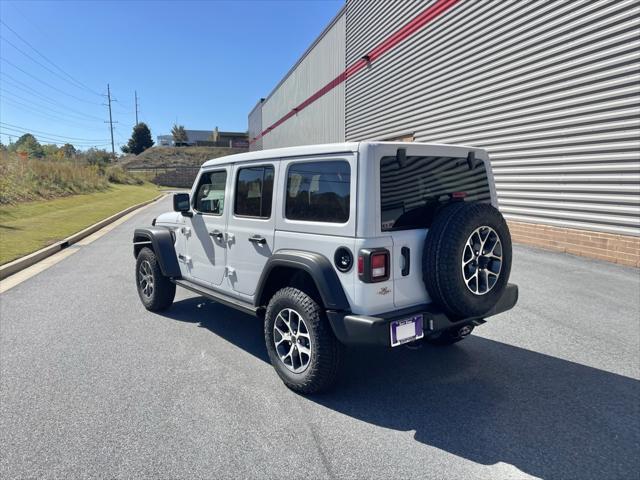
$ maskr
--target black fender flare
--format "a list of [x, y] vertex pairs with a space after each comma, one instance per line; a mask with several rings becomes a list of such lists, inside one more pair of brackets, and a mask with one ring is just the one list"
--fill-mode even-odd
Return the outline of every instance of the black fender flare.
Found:
[[137, 256], [139, 250], [150, 241], [152, 246], [160, 267], [162, 274], [168, 277], [179, 278], [181, 274], [174, 246], [174, 239], [171, 227], [161, 226], [151, 226], [153, 227], [135, 228], [133, 240], [134, 246], [134, 256]]
[[276, 252], [269, 258], [260, 277], [254, 301], [256, 307], [260, 307], [262, 295], [271, 272], [278, 267], [286, 267], [301, 270], [309, 274], [315, 283], [324, 305], [327, 310], [350, 311], [350, 306], [334, 267], [326, 257], [318, 253], [305, 251], [284, 249]]

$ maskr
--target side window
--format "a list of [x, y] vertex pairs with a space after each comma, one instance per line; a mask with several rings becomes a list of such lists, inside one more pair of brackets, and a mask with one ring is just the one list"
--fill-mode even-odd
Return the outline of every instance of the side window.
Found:
[[226, 171], [205, 172], [201, 177], [196, 193], [195, 204], [195, 209], [199, 212], [216, 215], [222, 215], [224, 207], [225, 190], [227, 175]]
[[234, 211], [236, 215], [261, 218], [270, 218], [272, 206], [272, 199], [274, 176], [274, 167], [269, 165], [267, 166], [258, 166], [238, 169], [235, 198], [235, 207]]
[[287, 189], [285, 207], [285, 215], [287, 219], [323, 222], [344, 223], [349, 220], [350, 200], [350, 164], [345, 161], [325, 161], [323, 162], [309, 162], [292, 164], [288, 169], [287, 178]]

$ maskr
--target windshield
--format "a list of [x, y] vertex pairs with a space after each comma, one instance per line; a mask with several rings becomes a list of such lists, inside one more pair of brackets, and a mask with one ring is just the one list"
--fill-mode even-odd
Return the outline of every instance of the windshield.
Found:
[[490, 191], [484, 162], [476, 159], [469, 163], [466, 158], [422, 156], [409, 156], [402, 158], [388, 156], [381, 159], [380, 165], [381, 231], [403, 230], [421, 228], [429, 228], [438, 209], [449, 202], [460, 199], [490, 203]]

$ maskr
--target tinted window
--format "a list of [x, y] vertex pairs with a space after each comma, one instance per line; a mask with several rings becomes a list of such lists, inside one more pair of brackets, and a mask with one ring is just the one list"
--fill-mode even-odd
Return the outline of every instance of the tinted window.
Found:
[[208, 172], [203, 174], [200, 179], [196, 193], [195, 205], [195, 209], [200, 212], [217, 215], [222, 215], [224, 206], [225, 190], [227, 175], [226, 171], [217, 171], [215, 172]]
[[380, 168], [381, 226], [382, 231], [429, 228], [439, 208], [457, 198], [462, 198], [466, 201], [490, 202], [490, 192], [484, 163], [480, 160], [475, 160], [471, 166], [465, 158], [409, 156], [403, 159], [398, 159], [394, 156], [381, 158]]
[[274, 172], [273, 166], [259, 166], [240, 169], [237, 176], [235, 207], [235, 215], [263, 218], [269, 218], [271, 215]]
[[324, 162], [310, 162], [293, 164], [289, 168], [287, 176], [287, 188], [285, 214], [288, 219], [324, 222], [344, 223], [348, 221], [350, 205], [350, 165], [344, 161], [328, 161]]

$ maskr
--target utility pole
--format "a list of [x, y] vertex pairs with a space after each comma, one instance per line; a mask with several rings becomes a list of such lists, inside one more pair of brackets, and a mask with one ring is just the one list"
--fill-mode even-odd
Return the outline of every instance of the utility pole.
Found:
[[112, 101], [110, 93], [110, 86], [111, 85], [107, 84], [107, 91], [108, 91], [107, 95], [108, 101], [109, 116], [110, 132], [111, 136], [112, 156], [114, 160], [115, 158], [115, 148], [114, 144], [113, 127], [112, 113], [111, 104]]
[[137, 91], [134, 91], [135, 99], [135, 125], [138, 125], [138, 104], [137, 95]]

